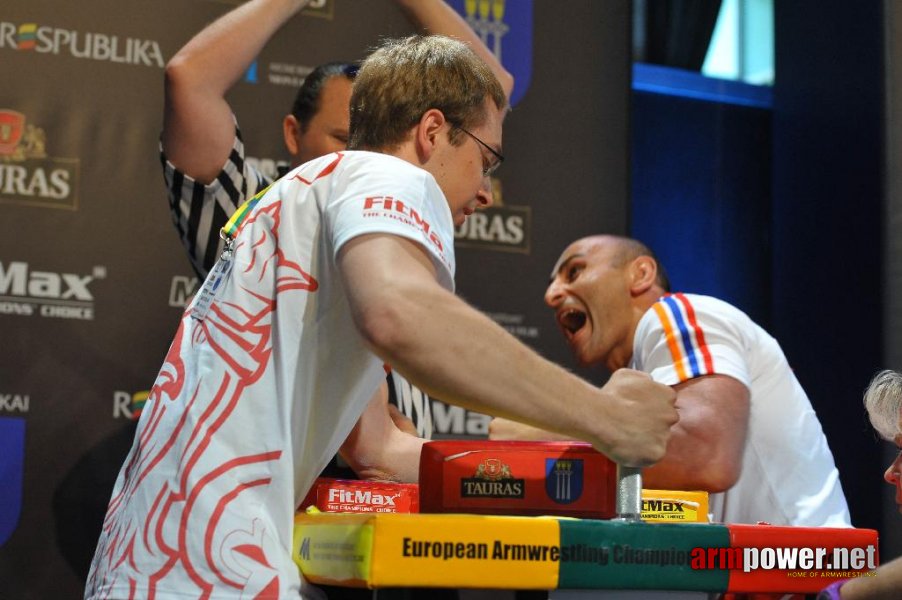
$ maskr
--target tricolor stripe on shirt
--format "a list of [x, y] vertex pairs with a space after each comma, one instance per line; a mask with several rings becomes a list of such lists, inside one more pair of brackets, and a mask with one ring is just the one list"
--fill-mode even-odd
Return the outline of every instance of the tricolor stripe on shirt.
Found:
[[662, 297], [653, 307], [663, 327], [668, 347], [670, 351], [679, 381], [681, 382], [700, 376], [714, 373], [713, 360], [705, 340], [704, 333], [698, 322], [690, 301], [685, 295], [678, 293]]

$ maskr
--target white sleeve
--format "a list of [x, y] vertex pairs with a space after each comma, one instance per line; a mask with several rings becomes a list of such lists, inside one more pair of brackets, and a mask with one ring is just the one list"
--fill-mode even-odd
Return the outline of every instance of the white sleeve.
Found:
[[434, 179], [427, 172], [394, 158], [372, 157], [368, 160], [355, 162], [341, 183], [344, 187], [325, 209], [335, 256], [346, 242], [358, 236], [371, 233], [387, 233], [411, 240], [423, 247], [436, 266], [439, 282], [449, 289], [453, 289], [454, 266], [453, 225], [450, 211], [444, 196]]
[[666, 295], [656, 302], [642, 318], [637, 328], [634, 348], [633, 367], [650, 374], [655, 381], [669, 385], [674, 385], [701, 376], [713, 374], [729, 375], [747, 386], [751, 385], [747, 357], [749, 351], [738, 326], [731, 320], [727, 311], [719, 311], [718, 300], [680, 294]]

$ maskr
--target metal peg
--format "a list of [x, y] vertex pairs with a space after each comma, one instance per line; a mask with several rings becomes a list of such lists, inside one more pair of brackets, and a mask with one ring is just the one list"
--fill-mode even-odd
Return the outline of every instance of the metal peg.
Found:
[[617, 464], [617, 476], [616, 519], [621, 521], [640, 522], [642, 501], [641, 497], [642, 485], [641, 469], [636, 467], [627, 467]]

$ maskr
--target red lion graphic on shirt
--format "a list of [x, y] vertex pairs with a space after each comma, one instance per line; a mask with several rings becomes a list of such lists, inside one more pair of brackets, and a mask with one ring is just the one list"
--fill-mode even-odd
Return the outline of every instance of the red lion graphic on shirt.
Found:
[[[279, 244], [281, 200], [261, 205], [241, 227], [248, 232], [236, 243], [230, 271], [218, 285], [231, 290], [214, 299], [205, 315], [197, 315], [196, 300], [186, 311], [153, 387], [132, 448], [111, 500], [89, 585], [97, 585], [98, 571], [105, 571], [105, 585], [127, 581], [132, 595], [153, 597], [160, 582], [170, 577], [188, 578], [196, 585], [199, 597], [208, 597], [220, 589], [240, 590], [243, 598], [278, 598], [279, 578], [266, 554], [277, 546], [265, 523], [249, 514], [244, 520], [228, 508], [238, 497], [264, 493], [271, 480], [266, 464], [280, 459], [283, 450], [251, 443], [245, 455], [218, 455], [214, 450], [217, 432], [233, 423], [234, 412], [242, 399], [242, 391], [255, 383], [270, 365], [273, 312], [280, 295], [295, 291], [315, 292], [319, 284], [295, 262], [287, 260]], [[203, 285], [213, 286], [214, 274]]]

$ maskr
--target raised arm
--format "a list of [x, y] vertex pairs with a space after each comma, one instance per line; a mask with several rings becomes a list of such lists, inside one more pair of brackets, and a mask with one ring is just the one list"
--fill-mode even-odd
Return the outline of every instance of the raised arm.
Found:
[[357, 327], [375, 353], [432, 396], [480, 412], [514, 419], [589, 441], [613, 459], [631, 465], [648, 465], [663, 456], [670, 426], [677, 420], [672, 390], [635, 371], [619, 370], [601, 390], [544, 359], [493, 322], [436, 283], [434, 267], [422, 248], [414, 243], [394, 235], [363, 235], [345, 244], [337, 257]]
[[395, 0], [398, 5], [407, 16], [413, 24], [423, 29], [430, 34], [439, 34], [455, 38], [468, 44], [476, 54], [486, 62], [498, 79], [509, 100], [514, 84], [514, 79], [461, 16], [443, 0]]
[[214, 21], [191, 39], [168, 63], [165, 70], [165, 96], [162, 144], [167, 158], [182, 172], [203, 183], [211, 183], [227, 159], [234, 139], [234, 127], [232, 111], [225, 98], [227, 91], [239, 80], [266, 43], [279, 28], [307, 4], [310, 0], [250, 0]]

